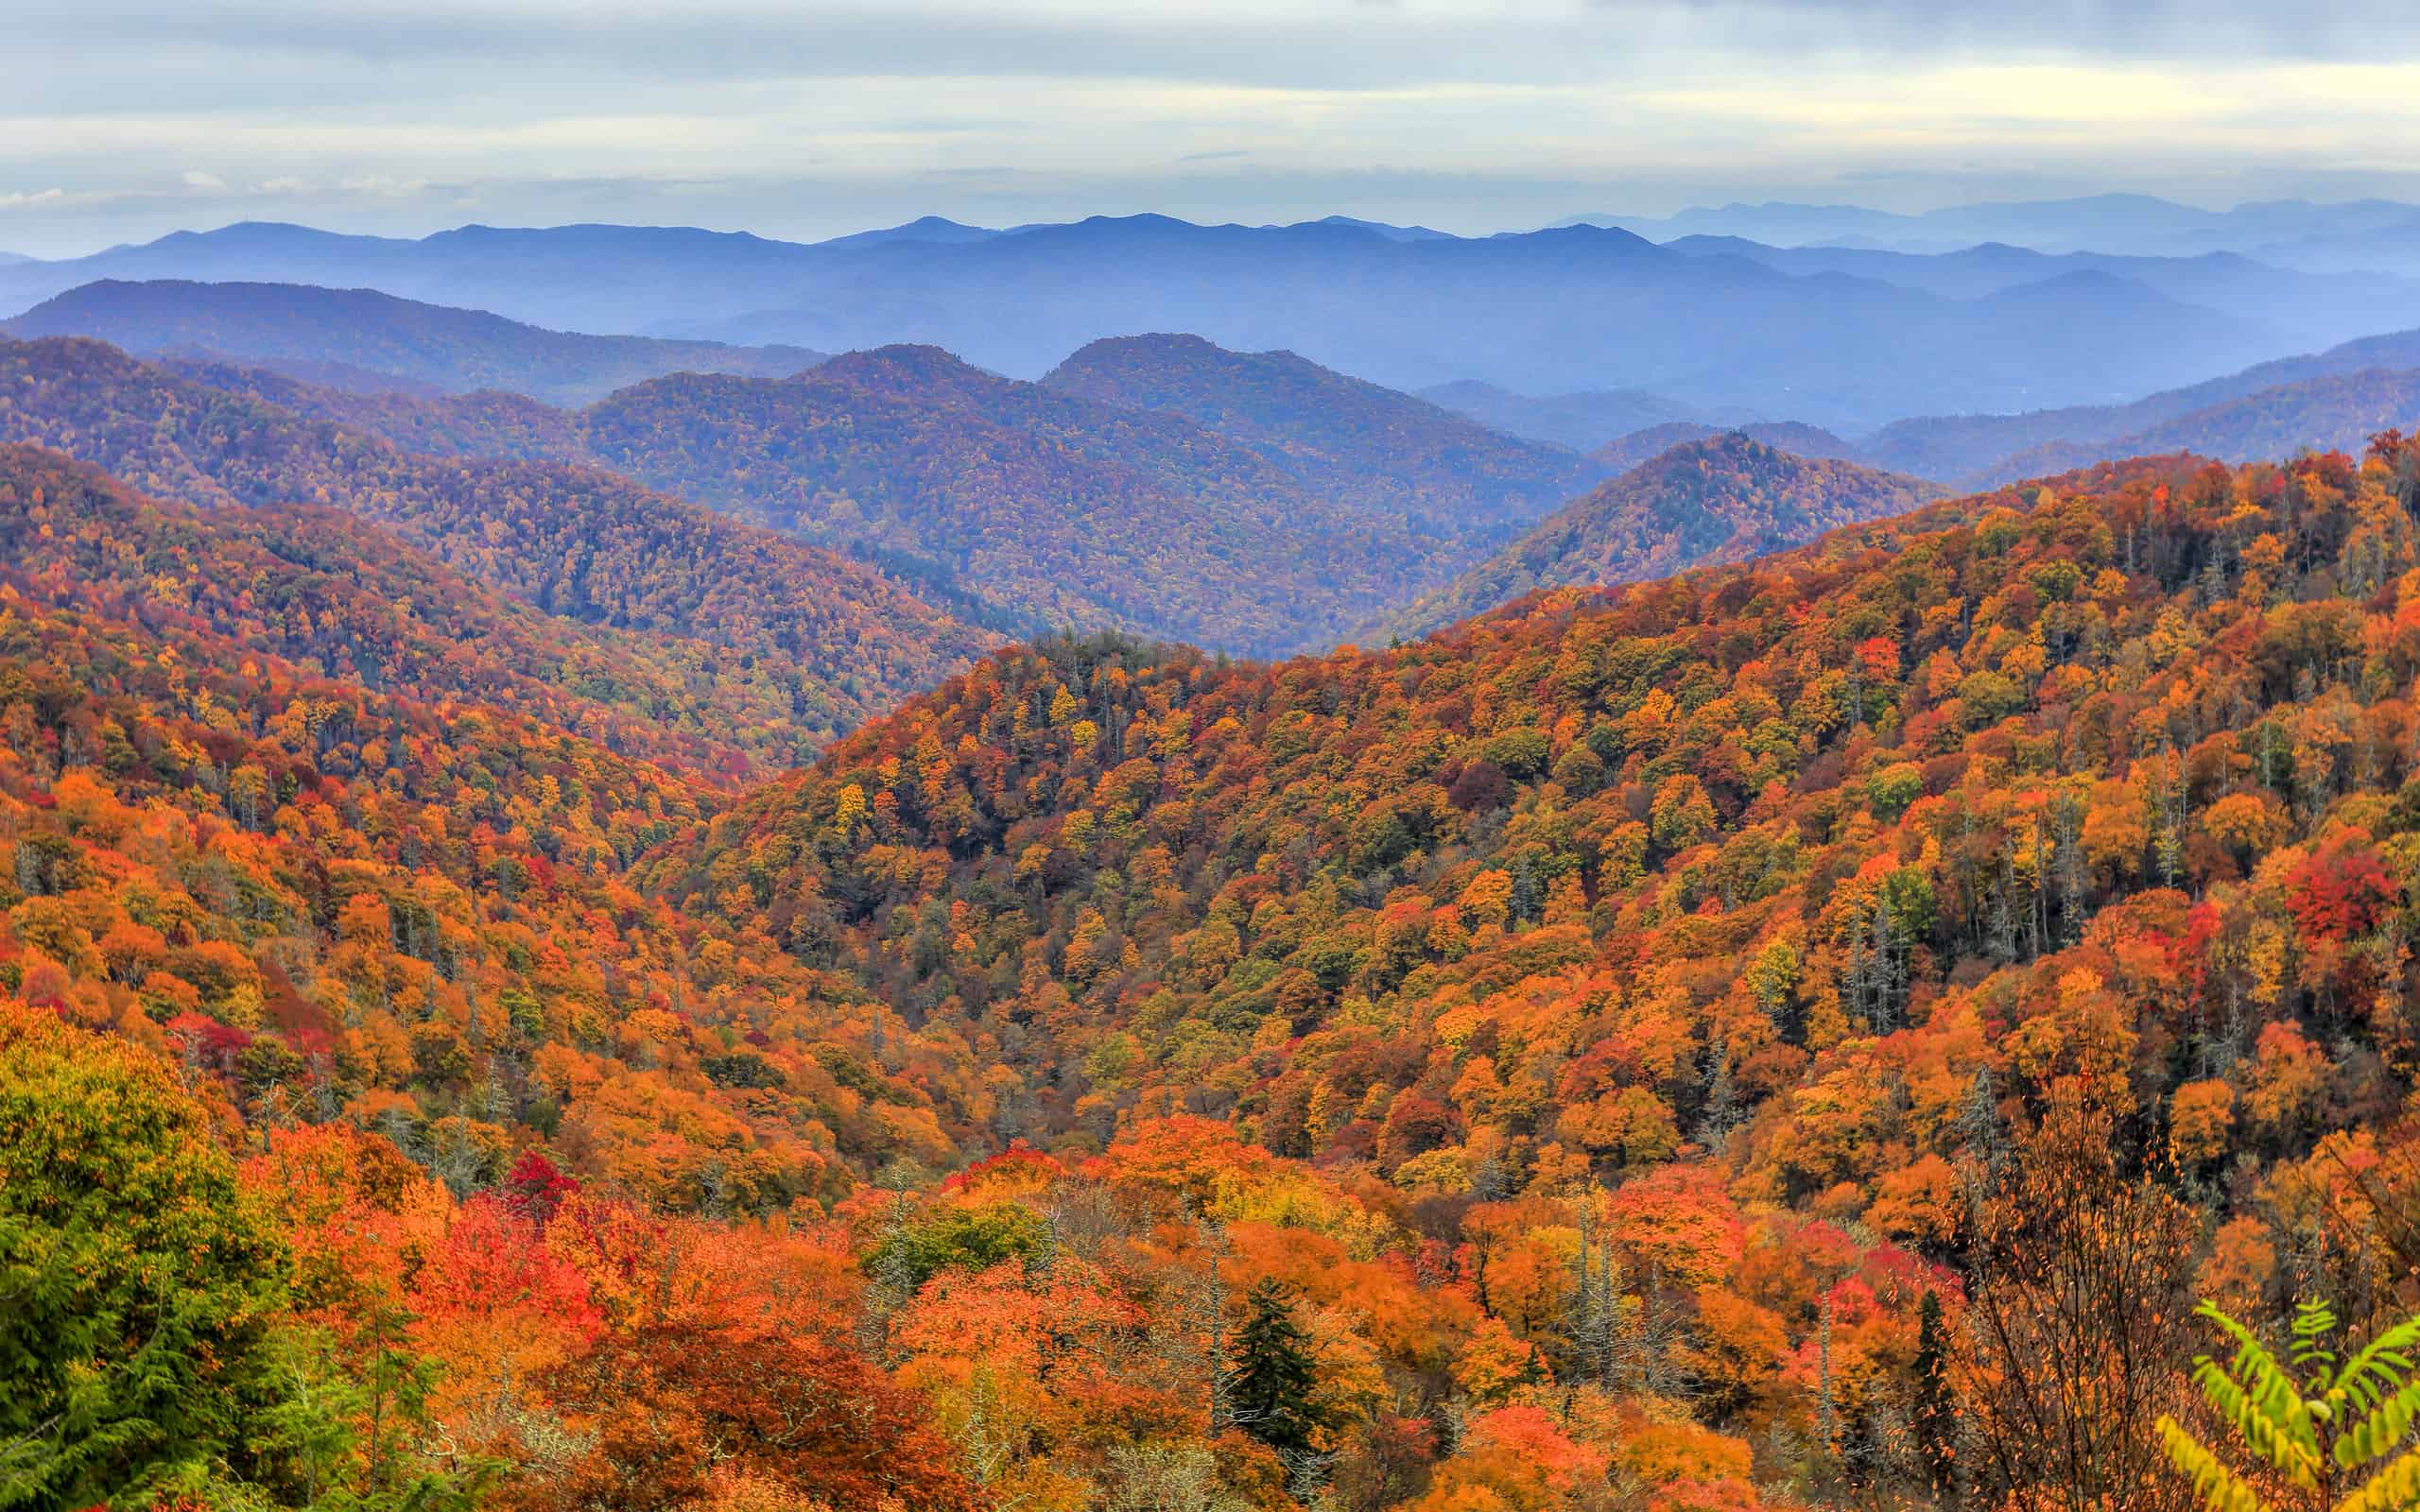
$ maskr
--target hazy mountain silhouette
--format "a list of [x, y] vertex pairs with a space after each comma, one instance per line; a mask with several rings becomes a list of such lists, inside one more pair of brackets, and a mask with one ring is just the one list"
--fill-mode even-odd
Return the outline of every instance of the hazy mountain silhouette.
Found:
[[527, 231], [472, 226], [417, 240], [339, 236], [294, 226], [246, 224], [59, 262], [0, 266], [0, 310], [102, 278], [269, 281], [366, 288], [554, 328], [840, 350], [903, 342], [937, 343], [1010, 376], [1038, 376], [1091, 339], [1145, 331], [1189, 331], [1234, 351], [1289, 350], [1341, 372], [1406, 390], [1470, 379], [1526, 393], [1635, 388], [1703, 409], [1785, 416], [1831, 426], [1869, 426], [1919, 410], [2007, 410], [2123, 400], [2323, 343], [2342, 330], [2285, 301], [2258, 319], [2212, 308], [2102, 267], [2067, 268], [1967, 298], [1842, 271], [1792, 274], [1750, 255], [1664, 249], [1627, 232], [1582, 227], [1464, 239], [1335, 220], [1279, 227], [1204, 226], [1145, 215], [994, 232], [927, 221], [817, 247], [687, 229], [578, 226]]

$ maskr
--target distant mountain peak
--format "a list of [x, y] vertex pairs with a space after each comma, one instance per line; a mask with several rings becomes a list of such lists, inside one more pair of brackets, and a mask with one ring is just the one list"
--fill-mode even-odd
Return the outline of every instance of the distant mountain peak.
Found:
[[1661, 576], [1702, 563], [1740, 560], [1813, 539], [1834, 527], [1908, 511], [1946, 491], [1932, 484], [1841, 460], [1802, 456], [1736, 428], [1682, 439], [1568, 503], [1489, 559], [1390, 620], [1384, 628], [1398, 635], [1421, 634], [1493, 608], [1537, 588], [1600, 584]]
[[969, 363], [936, 344], [900, 343], [842, 353], [806, 371], [804, 379], [893, 391], [908, 389], [943, 390], [974, 387], [990, 387], [1005, 384], [1007, 380]]

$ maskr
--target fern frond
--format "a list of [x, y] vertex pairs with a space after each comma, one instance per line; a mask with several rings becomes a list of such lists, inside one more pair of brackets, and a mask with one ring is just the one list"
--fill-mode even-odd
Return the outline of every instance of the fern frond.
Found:
[[2390, 1454], [2402, 1443], [2415, 1420], [2420, 1418], [2420, 1381], [2411, 1382], [2379, 1399], [2365, 1415], [2354, 1418], [2334, 1438], [2330, 1452], [2337, 1465], [2348, 1469]]
[[2291, 1406], [2279, 1407], [2273, 1395], [2249, 1389], [2223, 1366], [2205, 1356], [2199, 1359], [2191, 1378], [2213, 1411], [2257, 1459], [2275, 1468], [2300, 1487], [2315, 1489], [2321, 1466], [2314, 1435], [2308, 1443], [2302, 1435], [2311, 1434], [2308, 1420], [2296, 1421], [2302, 1400], [2289, 1390]]
[[2360, 1488], [2337, 1502], [2333, 1512], [2403, 1512], [2420, 1502], [2420, 1450], [2411, 1451], [2388, 1463]]
[[2239, 1346], [2230, 1365], [2222, 1368], [2208, 1356], [2198, 1358], [2192, 1379], [2209, 1403], [2251, 1451], [2302, 1488], [2317, 1488], [2324, 1466], [2309, 1406], [2275, 1358], [2250, 1332], [2211, 1302], [2205, 1301], [2196, 1310]]
[[2335, 1383], [2360, 1400], [2364, 1408], [2374, 1408], [2382, 1398], [2401, 1389], [2412, 1373], [2414, 1349], [2420, 1349], [2420, 1316], [2414, 1316], [2376, 1335], [2342, 1367]]
[[[2155, 1422], [2155, 1430], [2168, 1461], [2191, 1483], [2194, 1493], [2207, 1512], [2273, 1512], [2257, 1491], [2172, 1418], [2163, 1414]], [[2372, 1512], [2367, 1507], [2352, 1512]]]

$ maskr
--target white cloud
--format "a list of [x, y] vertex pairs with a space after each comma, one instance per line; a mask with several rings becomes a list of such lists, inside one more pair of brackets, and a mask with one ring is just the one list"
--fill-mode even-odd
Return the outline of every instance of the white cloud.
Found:
[[[686, 7], [622, 0], [198, 0], [164, 11], [151, 0], [34, 0], [34, 16], [11, 21], [12, 48], [32, 60], [0, 108], [0, 139], [18, 146], [7, 172], [71, 198], [16, 206], [63, 250], [188, 224], [199, 193], [231, 215], [274, 201], [279, 217], [386, 232], [437, 230], [473, 198], [492, 220], [699, 218], [779, 234], [826, 234], [928, 211], [994, 221], [1144, 209], [1254, 221], [1337, 211], [1478, 231], [1535, 224], [1583, 209], [1662, 211], [1706, 199], [1826, 196], [1909, 209], [1996, 194], [2135, 189], [2209, 202], [2299, 194], [2406, 192], [2420, 153], [2420, 7], [2349, 0], [2292, 14], [2263, 0], [2067, 0], [2056, 7], [1943, 7], [1922, 0], [697, 0]], [[164, 179], [154, 166], [201, 150], [214, 168]]]

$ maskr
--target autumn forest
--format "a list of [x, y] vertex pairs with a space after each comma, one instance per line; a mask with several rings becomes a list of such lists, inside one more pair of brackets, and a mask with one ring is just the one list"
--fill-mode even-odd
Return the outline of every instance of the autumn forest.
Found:
[[[2, 264], [0, 513], [0, 1512], [2389, 1512], [2420, 1503], [2420, 332], [2271, 352], [2239, 322], [2112, 379], [2123, 401], [1885, 416], [1916, 376], [1785, 413], [1786, 382], [1523, 394], [1473, 378], [1414, 393], [1377, 357], [1108, 326], [1032, 372], [944, 351], [906, 289], [959, 267], [1019, 314], [1069, 318], [1011, 233], [919, 222], [864, 244], [628, 247], [517, 244], [528, 275], [392, 238], [115, 248], [64, 293], [69, 261]], [[757, 300], [840, 280], [905, 338], [827, 356], [806, 312], [542, 325], [488, 311], [569, 295], [546, 268], [623, 268], [622, 299], [679, 256]], [[1292, 257], [1356, 256], [1441, 301], [1506, 257], [1584, 285], [1576, 235], [1530, 248], [1327, 221]], [[1877, 272], [1818, 247], [1684, 251], [1631, 236], [1685, 297], [1830, 300]], [[421, 301], [438, 278], [490, 280], [483, 307]], [[2384, 293], [2293, 271], [2313, 306]], [[2064, 279], [2039, 301], [2136, 297]]]

